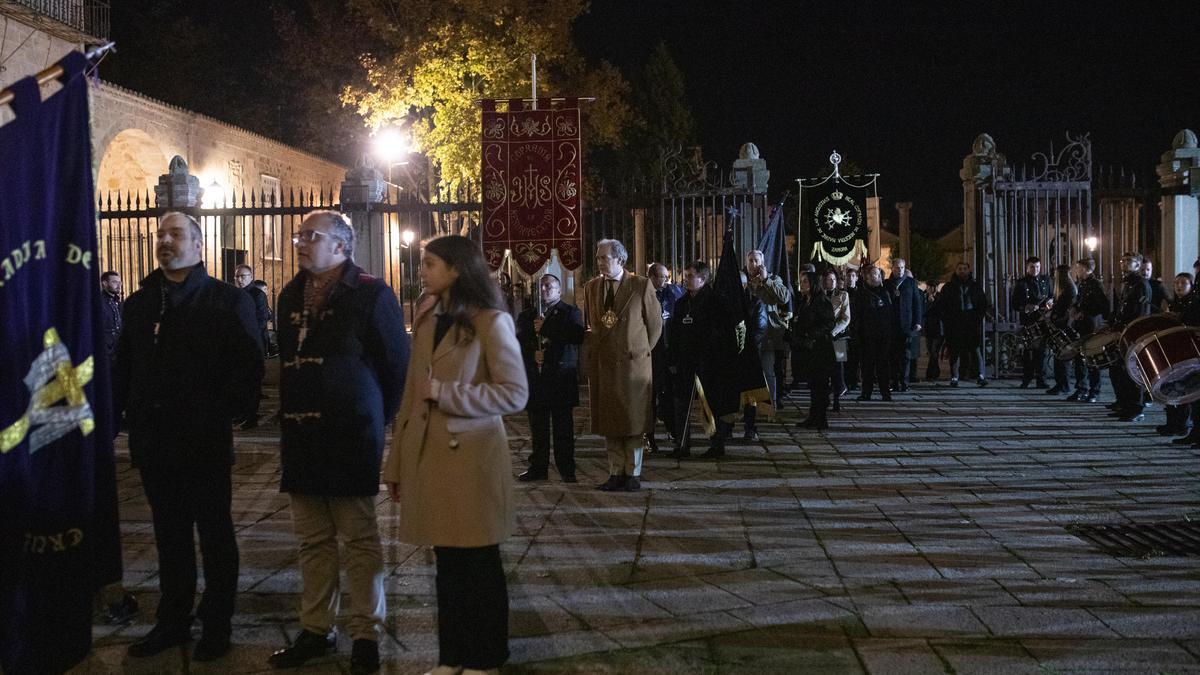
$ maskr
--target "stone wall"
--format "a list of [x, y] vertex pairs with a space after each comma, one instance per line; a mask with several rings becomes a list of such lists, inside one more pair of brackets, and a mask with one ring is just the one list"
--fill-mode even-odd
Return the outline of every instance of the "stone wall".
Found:
[[3, 54], [4, 62], [0, 69], [0, 89], [5, 88], [21, 78], [34, 74], [54, 64], [70, 51], [82, 49], [82, 43], [68, 41], [52, 35], [7, 16], [0, 16], [0, 35], [4, 36]]

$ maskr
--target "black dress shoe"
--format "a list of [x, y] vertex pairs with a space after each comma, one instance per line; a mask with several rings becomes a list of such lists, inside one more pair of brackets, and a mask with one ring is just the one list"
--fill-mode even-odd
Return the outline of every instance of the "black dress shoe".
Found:
[[710, 446], [700, 457], [704, 459], [722, 459], [725, 455], [725, 448], [718, 446]]
[[548, 473], [543, 471], [535, 471], [531, 469], [518, 475], [517, 480], [523, 482], [529, 482], [546, 480], [548, 477]]
[[567, 474], [561, 476], [561, 480], [565, 483], [569, 483], [573, 484], [579, 482], [575, 474]]
[[1114, 402], [1107, 404], [1106, 407], [1107, 408], [1114, 411], [1122, 409], [1122, 405], [1119, 401], [1114, 401]]
[[1084, 402], [1091, 403], [1098, 403], [1098, 395], [1094, 394], [1089, 394]]
[[1027, 381], [1022, 381], [1019, 386], [1019, 388], [1025, 389], [1030, 387], [1031, 385], [1031, 381], [1025, 380]]
[[869, 401], [871, 400], [871, 396], [867, 394], [862, 394], [857, 397], [856, 396], [856, 400], [861, 401]]
[[144, 637], [130, 645], [127, 651], [128, 655], [134, 657], [147, 657], [155, 655], [169, 648], [185, 644], [191, 640], [190, 625], [173, 625], [157, 624]]
[[949, 385], [952, 387], [958, 387], [959, 385], [959, 381], [957, 378], [953, 378], [949, 381]]
[[892, 401], [893, 399], [891, 393], [885, 393], [881, 395], [881, 400], [884, 401]]
[[625, 492], [631, 492], [638, 491], [641, 486], [639, 477], [633, 476], [626, 476], [618, 490]]
[[192, 660], [198, 662], [206, 662], [218, 659], [226, 655], [231, 649], [230, 633], [224, 630], [220, 631], [205, 630], [193, 651]]
[[979, 378], [977, 381], [977, 386], [982, 387], [986, 387], [989, 383], [987, 379], [983, 378]]
[[814, 420], [812, 416], [809, 416], [797, 424], [797, 428], [812, 428]]
[[380, 661], [377, 641], [368, 639], [355, 639], [353, 643], [350, 664], [350, 672], [354, 675], [369, 675], [376, 672], [380, 669]]
[[1044, 380], [1038, 380], [1036, 384], [1036, 387], [1040, 389], [1045, 389], [1049, 386], [1048, 385]]
[[1122, 422], [1136, 422], [1144, 420], [1145, 414], [1143, 410], [1130, 410], [1117, 419]]
[[110, 625], [122, 625], [129, 622], [137, 613], [139, 605], [135, 597], [127, 591], [118, 602], [107, 605], [100, 614], [98, 618], [101, 622]]
[[597, 487], [598, 490], [609, 492], [619, 490], [623, 486], [625, 479], [623, 475], [610, 475], [606, 481]]
[[1057, 395], [1062, 393], [1066, 391], [1067, 388], [1056, 385], [1048, 389], [1044, 392], [1048, 395]]
[[758, 441], [759, 437], [756, 431], [752, 430], [747, 430], [743, 435], [743, 440], [748, 441]]
[[1087, 396], [1085, 392], [1080, 392], [1076, 391], [1065, 399], [1065, 400], [1073, 402], [1077, 402], [1086, 400]]
[[306, 630], [301, 632], [291, 646], [275, 652], [268, 659], [268, 664], [277, 669], [298, 667], [313, 659], [322, 657], [336, 652], [336, 633], [332, 632], [324, 636]]

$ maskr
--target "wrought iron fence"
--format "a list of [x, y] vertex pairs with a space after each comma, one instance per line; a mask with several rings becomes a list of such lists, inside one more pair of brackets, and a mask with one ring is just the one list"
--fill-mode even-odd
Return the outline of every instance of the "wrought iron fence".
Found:
[[[50, 19], [101, 41], [109, 36], [111, 10], [109, 0], [0, 0], [0, 10], [7, 10], [26, 19], [36, 26], [46, 26], [45, 19]], [[57, 33], [51, 28], [50, 32]]]

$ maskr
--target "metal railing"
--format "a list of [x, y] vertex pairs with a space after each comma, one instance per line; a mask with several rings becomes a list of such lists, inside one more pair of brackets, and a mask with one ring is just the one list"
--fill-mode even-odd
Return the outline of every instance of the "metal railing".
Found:
[[25, 18], [35, 20], [42, 18], [51, 19], [82, 33], [96, 38], [105, 39], [109, 37], [111, 14], [110, 2], [106, 0], [0, 0], [0, 11], [9, 10]]

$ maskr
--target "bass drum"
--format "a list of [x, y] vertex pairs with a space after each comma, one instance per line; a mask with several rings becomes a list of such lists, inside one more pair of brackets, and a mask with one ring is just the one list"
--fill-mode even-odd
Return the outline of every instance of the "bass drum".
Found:
[[1111, 327], [1105, 327], [1084, 340], [1080, 353], [1083, 357], [1086, 366], [1093, 368], [1106, 368], [1120, 361], [1121, 353], [1119, 345], [1120, 333]]
[[1154, 400], [1173, 405], [1182, 405], [1200, 399], [1200, 328], [1182, 326], [1163, 331], [1140, 341], [1136, 353], [1139, 371], [1144, 376], [1141, 382]]
[[1180, 319], [1172, 314], [1154, 314], [1137, 318], [1129, 323], [1122, 331], [1119, 344], [1121, 352], [1125, 361], [1125, 366], [1130, 376], [1135, 382], [1140, 384], [1145, 382], [1136, 355], [1137, 350], [1157, 333], [1182, 326]]

